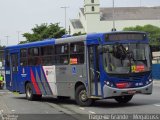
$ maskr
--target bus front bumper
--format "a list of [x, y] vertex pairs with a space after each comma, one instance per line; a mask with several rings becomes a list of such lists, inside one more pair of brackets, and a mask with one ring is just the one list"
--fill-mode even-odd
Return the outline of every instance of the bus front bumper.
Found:
[[153, 83], [151, 83], [143, 87], [133, 88], [122, 89], [114, 88], [110, 87], [106, 85], [104, 85], [103, 90], [103, 98], [108, 98], [118, 96], [128, 95], [141, 94], [152, 94], [152, 91]]

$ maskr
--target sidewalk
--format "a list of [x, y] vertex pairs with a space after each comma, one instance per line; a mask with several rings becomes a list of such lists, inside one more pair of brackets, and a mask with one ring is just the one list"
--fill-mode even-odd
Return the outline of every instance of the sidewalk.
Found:
[[155, 86], [159, 86], [160, 88], [160, 80], [153, 80], [153, 85]]

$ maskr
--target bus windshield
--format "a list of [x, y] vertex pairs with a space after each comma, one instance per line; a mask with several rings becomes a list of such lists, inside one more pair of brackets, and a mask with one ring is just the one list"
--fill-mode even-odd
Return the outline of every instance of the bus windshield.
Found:
[[143, 72], [150, 71], [151, 64], [150, 59], [150, 50], [148, 44], [143, 44], [137, 43], [139, 44], [123, 44], [105, 45], [103, 47], [103, 53], [104, 67], [107, 73], [123, 74], [128, 73], [138, 73]]

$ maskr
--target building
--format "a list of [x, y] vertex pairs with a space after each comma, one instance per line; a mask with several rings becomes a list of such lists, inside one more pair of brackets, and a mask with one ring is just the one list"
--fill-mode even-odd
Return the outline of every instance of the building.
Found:
[[70, 22], [70, 30], [71, 34], [77, 33], [79, 32], [84, 33], [103, 32], [111, 31], [112, 30], [114, 25], [112, 24], [116, 24], [115, 25], [116, 30], [121, 30], [125, 27], [133, 27], [137, 25], [141, 25], [142, 26], [148, 24], [154, 25], [160, 27], [160, 6], [156, 7], [117, 7], [113, 9], [114, 8], [100, 8], [100, 5], [99, 0], [84, 0], [84, 7], [79, 9], [78, 18], [76, 19], [71, 19]]

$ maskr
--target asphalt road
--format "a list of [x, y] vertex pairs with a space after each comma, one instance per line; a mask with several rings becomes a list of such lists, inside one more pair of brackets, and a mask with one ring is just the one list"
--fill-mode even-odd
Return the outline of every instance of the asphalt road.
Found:
[[88, 107], [81, 107], [76, 104], [74, 100], [64, 99], [56, 99], [49, 97], [45, 97], [40, 101], [29, 101], [25, 99], [25, 95], [21, 95], [9, 92], [10, 91], [4, 90], [0, 90], [0, 119], [2, 115], [15, 115], [13, 116], [8, 116], [11, 117], [18, 117], [18, 120], [50, 120], [54, 118], [54, 120], [81, 120], [81, 119], [85, 120], [89, 118], [89, 114], [141, 114], [160, 114], [160, 82], [154, 82], [154, 86], [153, 93], [152, 95], [135, 95], [130, 103], [126, 104], [119, 104], [113, 100], [112, 99], [102, 100], [96, 101], [92, 106]]

